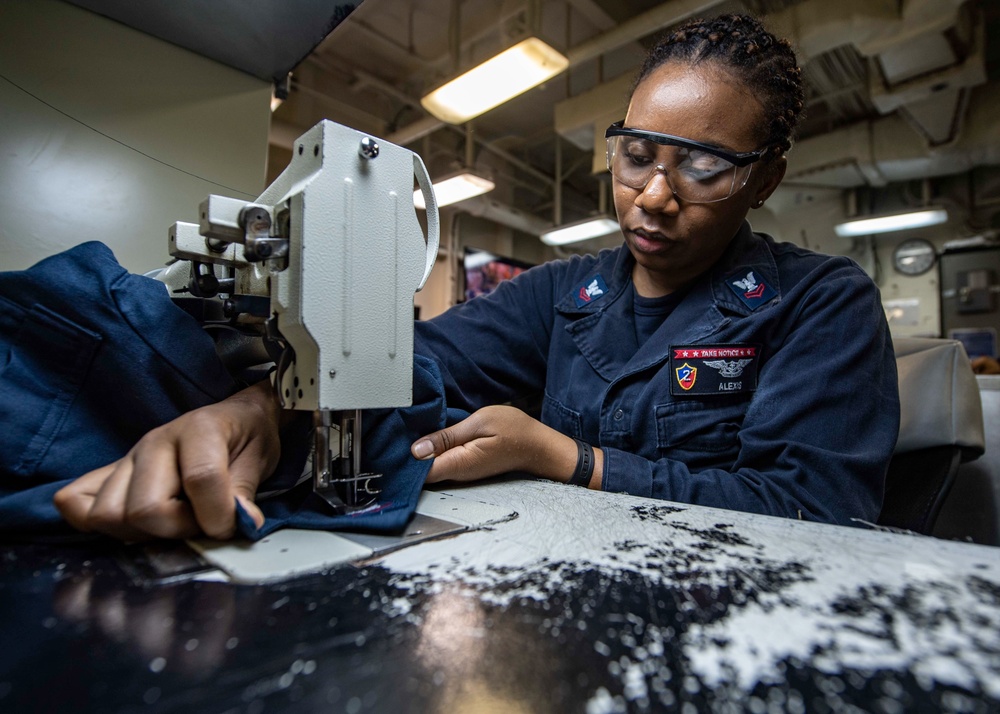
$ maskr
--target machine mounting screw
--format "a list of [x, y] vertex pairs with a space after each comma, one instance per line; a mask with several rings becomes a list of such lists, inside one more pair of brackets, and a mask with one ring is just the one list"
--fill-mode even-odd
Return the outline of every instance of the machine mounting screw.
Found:
[[379, 146], [377, 142], [370, 137], [365, 137], [360, 141], [359, 155], [368, 159], [373, 159], [377, 157], [379, 153]]
[[330, 369], [329, 372], [329, 376], [330, 378], [334, 378], [336, 375], [336, 370], [334, 369]]

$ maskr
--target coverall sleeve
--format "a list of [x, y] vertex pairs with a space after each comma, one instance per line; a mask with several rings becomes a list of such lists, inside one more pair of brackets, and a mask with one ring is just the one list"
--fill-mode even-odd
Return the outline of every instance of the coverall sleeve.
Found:
[[876, 520], [881, 506], [886, 471], [897, 437], [899, 422], [898, 382], [891, 340], [877, 288], [858, 267], [845, 266], [783, 297], [799, 301], [795, 310], [789, 311], [788, 322], [774, 327], [784, 333], [781, 345], [761, 367], [757, 389], [749, 403], [738, 435], [738, 455], [732, 468], [691, 471], [682, 459], [671, 454], [654, 461], [619, 449], [605, 448], [603, 489], [669, 500], [795, 518], [849, 524], [855, 519]]
[[544, 393], [547, 355], [552, 329], [553, 282], [550, 265], [542, 265], [501, 283], [494, 292], [457, 305], [432, 320], [415, 323], [415, 351], [436, 360], [441, 371], [448, 408], [471, 412], [488, 405], [532, 398]]

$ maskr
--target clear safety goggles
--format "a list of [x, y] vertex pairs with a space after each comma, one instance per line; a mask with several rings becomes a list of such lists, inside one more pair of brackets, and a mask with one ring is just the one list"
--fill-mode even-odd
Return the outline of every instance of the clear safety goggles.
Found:
[[707, 203], [725, 200], [743, 187], [748, 181], [753, 164], [762, 158], [765, 150], [735, 153], [710, 145], [671, 135], [622, 127], [624, 122], [616, 122], [607, 129], [607, 166], [614, 177], [622, 184], [641, 191], [658, 171], [663, 173], [667, 183], [674, 195], [690, 203]]

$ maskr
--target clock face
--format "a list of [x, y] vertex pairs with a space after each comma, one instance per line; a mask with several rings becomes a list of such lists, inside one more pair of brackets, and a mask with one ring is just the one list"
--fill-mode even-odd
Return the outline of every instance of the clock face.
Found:
[[934, 247], [929, 241], [922, 239], [910, 239], [899, 244], [893, 252], [893, 262], [895, 270], [905, 275], [914, 276], [923, 274], [932, 268], [936, 260], [936, 252]]

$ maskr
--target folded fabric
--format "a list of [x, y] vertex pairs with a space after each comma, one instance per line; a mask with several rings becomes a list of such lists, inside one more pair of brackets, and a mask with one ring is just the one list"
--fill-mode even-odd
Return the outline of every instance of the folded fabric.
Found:
[[[122, 457], [146, 432], [188, 411], [221, 400], [241, 387], [220, 362], [211, 338], [192, 317], [173, 304], [162, 282], [126, 272], [103, 243], [88, 242], [42, 261], [27, 270], [0, 273], [0, 534], [30, 536], [73, 534], [52, 504], [52, 494], [78, 476]], [[383, 496], [374, 508], [348, 516], [336, 516], [301, 477], [311, 442], [307, 418], [283, 435], [282, 459], [276, 472], [260, 489], [276, 494], [260, 504], [267, 520], [259, 530], [240, 508], [239, 527], [245, 536], [256, 539], [280, 527], [347, 528], [390, 531], [400, 529], [411, 516], [430, 463], [417, 461], [409, 456], [409, 444], [419, 436], [444, 426], [445, 410], [440, 375], [431, 360], [416, 358], [413, 408], [364, 413], [363, 466], [383, 475]]]
[[[338, 529], [390, 532], [402, 529], [412, 515], [432, 461], [415, 460], [410, 453], [410, 445], [419, 437], [444, 427], [447, 413], [444, 405], [443, 384], [436, 362], [417, 354], [414, 359], [413, 406], [389, 410], [368, 410], [363, 413], [362, 429], [363, 435], [362, 472], [382, 474], [382, 492], [377, 502], [369, 508], [340, 516], [330, 515], [330, 507], [313, 490], [309, 478], [277, 497], [270, 497], [257, 501], [266, 519], [259, 530], [248, 513], [238, 504], [238, 529], [243, 536], [256, 540], [281, 527], [332, 530]], [[301, 456], [309, 451], [308, 431], [300, 429], [283, 437], [283, 451]], [[262, 485], [261, 492], [284, 487], [296, 473], [294, 467], [287, 467]]]

